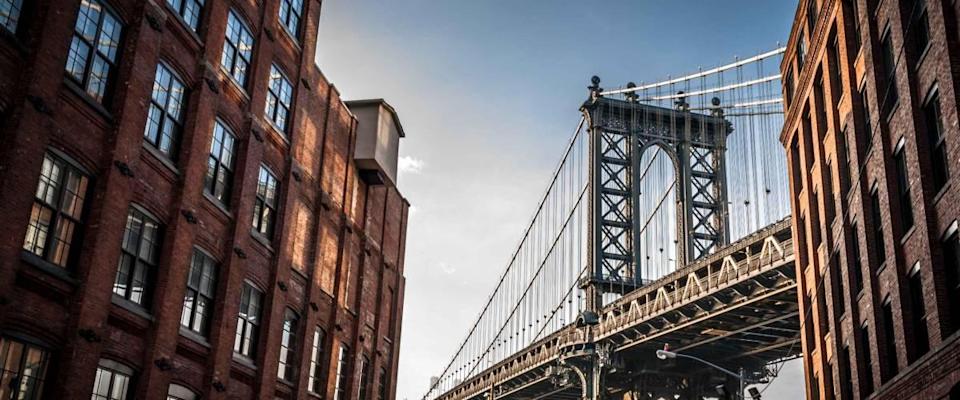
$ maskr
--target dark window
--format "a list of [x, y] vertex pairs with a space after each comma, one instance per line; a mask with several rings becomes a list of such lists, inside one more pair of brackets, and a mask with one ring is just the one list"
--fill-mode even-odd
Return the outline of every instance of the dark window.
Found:
[[873, 362], [870, 347], [870, 339], [869, 326], [865, 324], [860, 327], [860, 338], [861, 342], [859, 346], [861, 353], [862, 364], [860, 366], [860, 398], [866, 398], [874, 391], [873, 372]]
[[204, 0], [167, 0], [168, 5], [177, 12], [177, 13], [192, 30], [197, 31], [198, 29], [200, 16], [204, 5]]
[[230, 10], [227, 23], [224, 46], [221, 59], [221, 66], [234, 81], [242, 87], [245, 87], [247, 82], [247, 73], [251, 62], [252, 52], [254, 41], [251, 31], [234, 10]]
[[885, 261], [886, 254], [883, 227], [883, 223], [881, 215], [881, 209], [879, 197], [879, 189], [875, 188], [871, 194], [871, 220], [873, 227], [873, 234], [875, 262], [873, 264], [873, 270], [876, 271]]
[[312, 343], [312, 348], [308, 384], [308, 390], [313, 393], [318, 394], [322, 394], [325, 387], [321, 377], [321, 366], [325, 363], [323, 351], [323, 345], [325, 336], [324, 332], [321, 328], [317, 327], [314, 332]]
[[858, 53], [861, 43], [861, 25], [860, 20], [858, 0], [848, 0], [851, 6], [851, 17], [853, 21], [854, 32], [853, 32], [855, 41], [854, 46], [854, 51]]
[[844, 289], [845, 287], [839, 264], [839, 253], [834, 253], [831, 259], [828, 271], [832, 280], [832, 287], [834, 292], [833, 303], [835, 309], [834, 312], [838, 315], [844, 314], [846, 305]]
[[808, 27], [809, 32], [813, 32], [816, 25], [818, 14], [818, 10], [816, 2], [818, 0], [807, 0], [806, 14]]
[[947, 238], [942, 243], [946, 281], [949, 302], [948, 305], [952, 323], [945, 327], [943, 331], [942, 337], [945, 338], [960, 329], [960, 234], [954, 232]]
[[787, 70], [784, 81], [785, 95], [786, 96], [785, 100], [788, 105], [792, 103], [794, 92], [794, 86], [793, 75], [792, 70]]
[[241, 294], [241, 301], [235, 338], [234, 352], [241, 355], [253, 359], [256, 352], [260, 321], [261, 304], [263, 293], [245, 282]]
[[881, 360], [881, 369], [882, 381], [885, 383], [898, 373], [897, 348], [895, 337], [895, 330], [891, 303], [888, 299], [882, 306], [883, 341], [882, 345], [884, 349], [885, 356]]
[[896, 171], [898, 190], [898, 200], [900, 208], [899, 212], [902, 225], [902, 233], [906, 233], [913, 225], [914, 221], [911, 197], [909, 175], [907, 168], [906, 151], [905, 141], [901, 141], [901, 143], [894, 155], [894, 160]]
[[948, 180], [949, 176], [949, 161], [947, 152], [939, 99], [939, 95], [935, 92], [926, 103], [923, 108], [927, 137], [927, 143], [930, 150], [930, 154], [932, 170], [931, 178], [934, 186], [934, 191], [938, 193], [944, 186]]
[[911, 303], [910, 307], [911, 323], [914, 330], [912, 335], [914, 348], [910, 362], [914, 361], [929, 351], [930, 347], [927, 325], [926, 309], [924, 302], [922, 277], [918, 267], [908, 279]]
[[850, 350], [848, 346], [843, 346], [840, 357], [838, 366], [840, 378], [841, 399], [853, 399], [851, 368], [851, 361]]
[[[16, 33], [17, 29], [18, 21], [21, 15], [22, 9], [22, 0], [0, 0], [0, 26], [12, 33]], [[4, 392], [0, 392], [1, 395]]]
[[88, 188], [88, 178], [79, 170], [55, 155], [47, 153], [44, 158], [29, 222], [23, 245], [23, 249], [61, 267], [66, 267], [69, 263], [80, 228], [85, 199]]
[[144, 136], [147, 142], [169, 158], [175, 158], [176, 149], [183, 125], [183, 112], [185, 101], [185, 87], [181, 80], [162, 63], [157, 66]]
[[45, 379], [45, 374], [49, 357], [48, 353], [43, 349], [33, 345], [4, 337], [0, 337], [0, 399], [37, 400], [42, 398]]
[[881, 59], [885, 75], [883, 97], [881, 104], [886, 113], [898, 100], [898, 94], [896, 84], [896, 67], [895, 50], [892, 41], [892, 34], [888, 31], [881, 42]]
[[96, 376], [92, 393], [91, 400], [127, 400], [129, 389], [132, 383], [132, 370], [112, 362], [102, 361], [96, 372]]
[[370, 362], [368, 357], [364, 355], [361, 360], [360, 380], [358, 385], [359, 389], [358, 394], [358, 400], [366, 400], [367, 398], [368, 389], [370, 377]]
[[208, 166], [204, 183], [206, 192], [225, 205], [229, 205], [230, 197], [230, 191], [232, 186], [234, 157], [236, 140], [233, 134], [221, 121], [217, 120], [214, 125], [214, 130], [211, 142], [210, 154], [208, 160]]
[[106, 93], [115, 73], [121, 37], [122, 27], [118, 17], [99, 0], [82, 0], [75, 26], [75, 30], [67, 58], [66, 69], [67, 74], [81, 86], [92, 97], [99, 102], [103, 102]]
[[387, 394], [388, 386], [387, 382], [388, 378], [387, 374], [389, 374], [385, 368], [381, 368], [379, 373], [378, 386], [378, 395], [377, 400], [387, 400]]
[[156, 268], [158, 260], [160, 244], [160, 225], [155, 219], [135, 207], [130, 207], [122, 242], [121, 254], [113, 292], [118, 295], [135, 303], [146, 306], [150, 295], [151, 276]]
[[859, 294], [864, 288], [860, 247], [858, 229], [856, 224], [854, 223], [851, 227], [850, 245], [851, 253], [848, 265], [850, 270], [853, 274], [851, 278], [855, 292], [855, 294]]
[[279, 20], [281, 24], [288, 33], [295, 38], [298, 38], [301, 18], [303, 7], [303, 0], [281, 0], [280, 3], [279, 16]]
[[254, 208], [254, 212], [252, 225], [255, 231], [269, 238], [272, 237], [277, 209], [277, 182], [276, 178], [266, 167], [261, 165], [258, 178], [258, 183]]
[[[872, 118], [869, 99], [865, 86], [860, 92], [860, 96], [863, 106], [863, 114], [862, 112], [863, 120], [864, 132], [862, 135], [858, 135], [858, 149], [869, 149], [872, 145]], [[866, 153], [858, 150], [858, 154], [862, 160], [863, 156]], [[862, 161], [861, 164], [865, 164]]]
[[270, 73], [265, 113], [268, 120], [282, 133], [287, 134], [290, 112], [292, 105], [292, 85], [276, 65], [272, 65]]
[[298, 317], [293, 311], [287, 310], [284, 316], [282, 327], [281, 345], [280, 350], [277, 377], [287, 381], [294, 381], [296, 378], [297, 349]]
[[349, 348], [342, 344], [341, 344], [339, 349], [337, 365], [336, 378], [334, 392], [334, 400], [344, 400], [346, 397], [348, 389], [349, 369], [350, 365], [349, 361]]
[[840, 70], [842, 65], [844, 65], [837, 36], [835, 31], [831, 33], [831, 37], [829, 43], [829, 55], [832, 59], [828, 66], [830, 77], [831, 97], [835, 103], [840, 96], [841, 79]]
[[928, 12], [925, 9], [917, 19], [917, 25], [915, 29], [915, 39], [916, 53], [918, 57], [925, 52], [930, 43], [929, 22]]
[[183, 327], [202, 335], [207, 336], [211, 314], [213, 310], [217, 276], [217, 264], [215, 260], [202, 251], [195, 249], [193, 253], [183, 306], [181, 321]]

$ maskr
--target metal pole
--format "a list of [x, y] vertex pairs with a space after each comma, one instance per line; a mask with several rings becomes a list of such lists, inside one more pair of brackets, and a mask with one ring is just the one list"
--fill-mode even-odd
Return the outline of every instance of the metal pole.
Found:
[[739, 371], [739, 393], [740, 397], [742, 400], [746, 400], [745, 393], [745, 371], [743, 367], [740, 367], [738, 373]]

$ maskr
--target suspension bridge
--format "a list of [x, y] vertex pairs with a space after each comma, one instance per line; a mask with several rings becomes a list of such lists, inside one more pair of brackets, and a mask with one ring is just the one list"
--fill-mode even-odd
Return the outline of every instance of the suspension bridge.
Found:
[[729, 369], [742, 370], [750, 382], [769, 382], [783, 361], [797, 357], [800, 351], [796, 276], [789, 220], [789, 189], [784, 152], [778, 140], [783, 121], [779, 68], [785, 50], [781, 48], [721, 66], [657, 82], [636, 84], [605, 90], [594, 76], [581, 110], [582, 116], [519, 243], [486, 303], [455, 353], [432, 383], [423, 399], [583, 399], [700, 398], [716, 394], [716, 388], [737, 383], [709, 367], [680, 360], [659, 360], [654, 353], [668, 344], [673, 351], [708, 359]]

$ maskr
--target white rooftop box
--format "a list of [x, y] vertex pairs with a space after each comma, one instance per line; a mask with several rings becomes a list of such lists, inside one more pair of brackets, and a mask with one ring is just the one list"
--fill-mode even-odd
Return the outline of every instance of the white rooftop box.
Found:
[[360, 172], [360, 177], [369, 184], [381, 184], [388, 183], [395, 186], [397, 181], [397, 172], [399, 141], [405, 134], [401, 125], [395, 109], [382, 99], [346, 101], [347, 108], [358, 118], [357, 139], [354, 155], [354, 159]]

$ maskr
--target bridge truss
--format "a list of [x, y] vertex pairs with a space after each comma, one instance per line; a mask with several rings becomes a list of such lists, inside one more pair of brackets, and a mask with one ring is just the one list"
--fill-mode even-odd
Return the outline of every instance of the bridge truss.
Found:
[[[651, 362], [652, 348], [668, 343], [688, 353], [704, 352], [747, 369], [757, 377], [767, 376], [765, 364], [796, 355], [799, 327], [788, 223], [780, 221], [790, 213], [784, 151], [777, 140], [783, 121], [778, 68], [783, 48], [715, 68], [650, 84], [630, 84], [611, 90], [601, 89], [599, 77], [593, 79], [581, 119], [515, 252], [466, 337], [423, 399], [514, 398], [599, 398], [630, 393], [631, 399], [657, 394], [697, 394], [720, 379], [707, 371]], [[751, 265], [753, 257], [769, 256], [774, 246], [782, 257], [741, 270], [740, 264]], [[628, 320], [620, 315], [633, 315], [632, 305], [641, 303], [648, 312], [639, 320]], [[684, 290], [696, 286], [701, 297], [678, 291], [682, 282]], [[709, 286], [719, 277], [733, 277], [723, 285]]]

